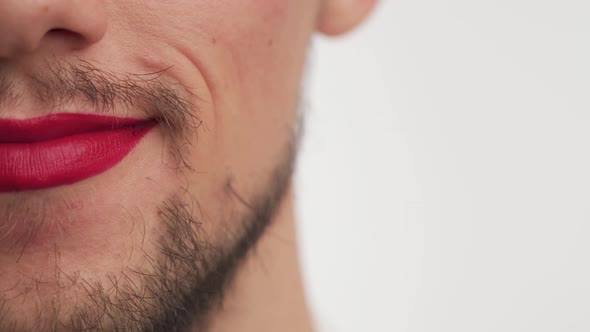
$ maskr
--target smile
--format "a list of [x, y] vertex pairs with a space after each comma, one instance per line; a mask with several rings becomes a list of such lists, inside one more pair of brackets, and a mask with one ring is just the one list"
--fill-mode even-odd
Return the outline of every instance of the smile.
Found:
[[75, 183], [105, 172], [119, 163], [131, 152], [148, 132], [155, 127], [156, 123], [149, 120], [82, 114], [53, 114], [48, 116], [24, 120], [10, 119], [0, 119], [0, 193], [50, 188]]

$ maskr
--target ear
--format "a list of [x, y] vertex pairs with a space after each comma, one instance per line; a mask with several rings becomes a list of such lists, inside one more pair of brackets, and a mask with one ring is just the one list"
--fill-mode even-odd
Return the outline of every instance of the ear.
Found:
[[338, 35], [350, 31], [364, 20], [376, 5], [377, 0], [322, 0], [322, 4], [318, 21], [317, 30], [322, 33], [328, 35]]

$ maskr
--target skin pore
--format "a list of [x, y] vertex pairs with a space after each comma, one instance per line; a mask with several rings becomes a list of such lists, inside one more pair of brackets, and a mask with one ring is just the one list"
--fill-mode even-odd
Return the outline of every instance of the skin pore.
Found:
[[0, 331], [311, 331], [300, 275], [295, 238], [291, 177], [300, 133], [299, 95], [301, 77], [310, 37], [316, 30], [331, 35], [343, 33], [358, 24], [374, 5], [374, 0], [201, 0], [149, 1], [127, 0], [44, 1], [0, 0], [0, 119], [28, 119], [56, 113], [98, 114], [150, 120], [158, 124], [121, 163], [101, 174], [70, 185], [31, 191], [0, 192]]

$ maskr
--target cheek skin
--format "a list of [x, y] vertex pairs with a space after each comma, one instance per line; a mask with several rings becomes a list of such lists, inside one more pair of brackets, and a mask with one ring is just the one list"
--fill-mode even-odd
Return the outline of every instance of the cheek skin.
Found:
[[[227, 114], [237, 109], [241, 112], [256, 112], [271, 109], [276, 113], [278, 105], [282, 110], [293, 105], [292, 97], [297, 94], [302, 63], [308, 38], [314, 27], [315, 15], [319, 1], [315, 0], [245, 0], [241, 1], [225, 0], [188, 0], [172, 2], [110, 2], [112, 16], [120, 19], [111, 25], [110, 37], [118, 39], [117, 44], [128, 48], [128, 52], [146, 58], [147, 62], [160, 63], [167, 67], [172, 65], [170, 72], [176, 72], [178, 80], [184, 85], [195, 89], [213, 114], [207, 123], [208, 128], [214, 129], [220, 126], [218, 116], [223, 115], [233, 118], [234, 114]], [[124, 15], [132, 11], [139, 15]]]
[[239, 6], [227, 4], [236, 20], [225, 20], [223, 24], [211, 25], [208, 32], [215, 39], [209, 45], [212, 56], [207, 58], [212, 97], [215, 105], [215, 123], [214, 142], [216, 149], [224, 154], [222, 162], [233, 174], [235, 178], [240, 179], [267, 174], [281, 154], [290, 138], [299, 95], [301, 74], [308, 41], [313, 29], [313, 1], [245, 1]]
[[[118, 24], [126, 26], [117, 27], [116, 31], [129, 31], [122, 35], [114, 35], [121, 45], [131, 45], [129, 51], [142, 57], [144, 63], [175, 65], [170, 71], [179, 82], [195, 91], [202, 100], [200, 114], [204, 127], [191, 160], [203, 171], [207, 172], [209, 179], [200, 178], [200, 190], [204, 190], [203, 181], [210, 181], [210, 187], [218, 186], [230, 172], [234, 179], [255, 178], [265, 175], [276, 163], [290, 138], [299, 95], [301, 74], [308, 42], [315, 26], [314, 22], [319, 1], [313, 0], [204, 0], [188, 1], [133, 3], [119, 6], [117, 2], [112, 3], [115, 17], [129, 17], [123, 13], [131, 11], [141, 13]], [[142, 50], [154, 50], [146, 56]], [[211, 181], [217, 175], [215, 186]]]

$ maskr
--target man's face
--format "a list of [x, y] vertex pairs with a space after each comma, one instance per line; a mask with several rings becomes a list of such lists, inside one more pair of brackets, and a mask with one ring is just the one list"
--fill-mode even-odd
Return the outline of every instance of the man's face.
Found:
[[0, 1], [0, 330], [75, 330], [84, 329], [159, 330], [204, 325], [212, 304], [218, 301], [235, 268], [265, 229], [288, 187], [298, 137], [300, 82], [309, 38], [321, 20], [330, 34], [341, 27], [327, 19], [320, 0], [272, 0], [240, 1], [219, 0], [153, 1]]

